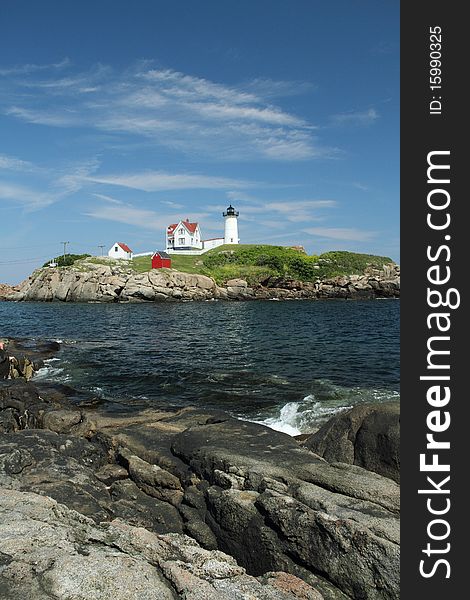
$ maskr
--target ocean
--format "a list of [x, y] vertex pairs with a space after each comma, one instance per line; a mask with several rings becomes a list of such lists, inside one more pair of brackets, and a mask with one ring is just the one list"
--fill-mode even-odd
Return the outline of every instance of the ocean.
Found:
[[171, 408], [191, 405], [224, 410], [238, 418], [262, 423], [291, 435], [313, 431], [332, 415], [360, 403], [399, 400], [399, 300], [379, 300], [357, 301], [330, 300], [326, 301], [280, 301], [118, 304], [19, 303], [0, 302], [0, 337], [20, 337], [58, 340], [62, 345], [59, 354], [35, 375], [36, 379], [62, 383], [103, 399], [109, 410], [136, 410], [147, 407]]

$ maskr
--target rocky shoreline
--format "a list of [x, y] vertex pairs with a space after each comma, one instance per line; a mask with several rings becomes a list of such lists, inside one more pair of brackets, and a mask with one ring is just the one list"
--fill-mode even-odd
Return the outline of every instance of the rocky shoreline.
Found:
[[362, 275], [341, 276], [309, 282], [283, 278], [269, 278], [253, 288], [243, 279], [228, 280], [225, 286], [218, 286], [213, 279], [204, 275], [185, 273], [169, 269], [154, 270], [144, 273], [137, 273], [129, 268], [113, 264], [108, 265], [88, 263], [84, 265], [59, 268], [44, 268], [36, 271], [15, 289], [4, 296], [6, 300], [23, 301], [98, 302], [153, 302], [203, 300], [243, 300], [274, 299], [278, 300], [342, 298], [347, 299], [396, 298], [400, 296], [400, 271], [398, 266], [392, 263], [384, 266], [382, 270], [369, 269]]
[[[223, 412], [192, 407], [170, 410], [116, 411], [94, 399], [84, 397], [65, 387], [24, 381], [21, 377], [0, 382], [0, 595], [6, 599], [100, 599], [129, 600], [177, 598], [195, 600], [254, 598], [262, 600], [327, 599], [399, 599], [399, 489], [396, 476], [398, 456], [395, 452], [399, 415], [397, 406], [377, 405], [336, 417], [311, 436], [301, 441], [257, 424], [235, 420]], [[32, 345], [22, 340], [8, 346], [20, 361], [25, 354], [35, 366], [58, 350], [57, 343]], [[377, 440], [394, 455], [390, 458], [385, 451], [373, 461], [353, 458], [376, 456]]]

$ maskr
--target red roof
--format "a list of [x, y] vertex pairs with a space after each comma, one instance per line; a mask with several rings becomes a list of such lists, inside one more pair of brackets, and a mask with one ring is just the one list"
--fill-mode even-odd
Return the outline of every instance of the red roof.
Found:
[[[188, 221], [181, 221], [181, 222], [186, 228], [190, 233], [195, 233], [198, 224], [197, 222], [193, 223], [192, 223]], [[172, 224], [168, 226], [167, 230], [168, 234], [172, 234], [178, 225], [179, 224]]]
[[118, 242], [118, 244], [125, 252], [132, 253], [132, 251], [126, 244]]

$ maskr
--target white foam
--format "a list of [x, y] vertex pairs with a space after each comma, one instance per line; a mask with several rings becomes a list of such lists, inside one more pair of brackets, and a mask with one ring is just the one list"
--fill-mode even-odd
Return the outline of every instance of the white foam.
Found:
[[299, 402], [291, 402], [284, 405], [281, 409], [278, 417], [274, 417], [268, 418], [262, 421], [257, 421], [257, 422], [267, 426], [274, 430], [283, 432], [289, 435], [294, 436], [301, 433], [300, 429], [296, 425], [298, 417], [299, 406]]
[[63, 373], [64, 369], [50, 366], [46, 366], [41, 368], [34, 374], [34, 379], [48, 379], [55, 378]]
[[271, 429], [285, 433], [291, 436], [295, 436], [304, 433], [310, 433], [317, 429], [321, 422], [339, 413], [352, 408], [352, 405], [331, 406], [324, 405], [316, 399], [315, 395], [310, 394], [298, 402], [291, 402], [287, 403], [279, 410], [279, 414], [273, 417], [269, 417], [263, 420], [251, 420], [254, 422], [270, 427]]

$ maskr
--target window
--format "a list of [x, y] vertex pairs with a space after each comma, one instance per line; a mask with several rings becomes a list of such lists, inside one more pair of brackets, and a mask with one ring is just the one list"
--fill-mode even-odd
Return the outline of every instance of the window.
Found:
[[190, 240], [191, 246], [194, 242], [194, 238], [192, 237], [191, 236]]
[[233, 239], [232, 237], [230, 241], [231, 241], [231, 242], [232, 244], [234, 240]]
[[179, 229], [179, 234], [183, 234], [184, 233], [184, 229], [182, 228]]
[[181, 245], [185, 245], [185, 238], [179, 238], [178, 240], [178, 244]]
[[118, 246], [115, 246], [115, 252], [119, 251], [118, 250]]

